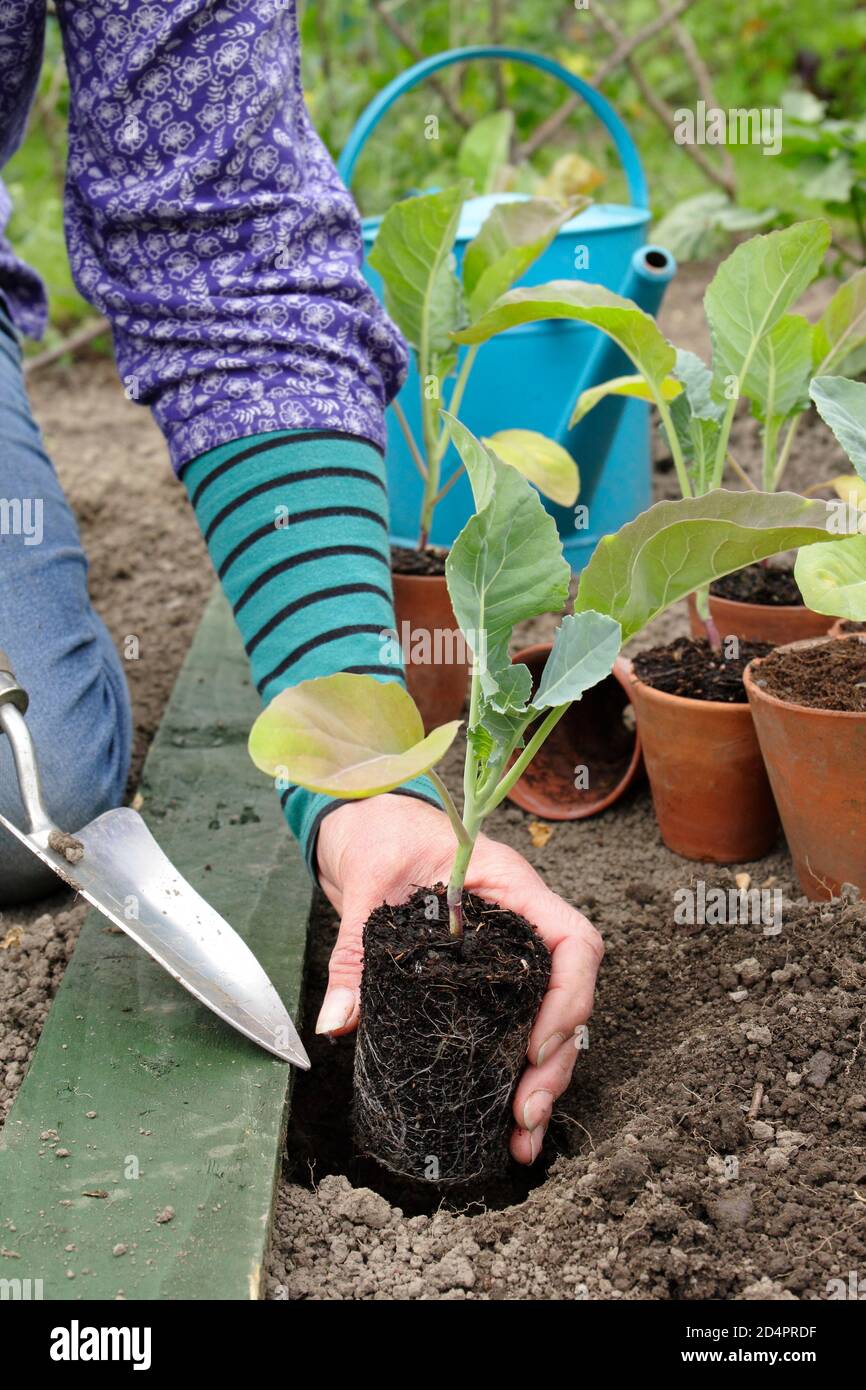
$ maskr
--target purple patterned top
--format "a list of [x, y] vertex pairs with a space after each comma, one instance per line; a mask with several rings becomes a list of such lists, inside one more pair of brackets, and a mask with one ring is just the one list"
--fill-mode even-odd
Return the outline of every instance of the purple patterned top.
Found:
[[[405, 346], [361, 274], [362, 245], [357, 212], [308, 116], [303, 99], [295, 0], [57, 0], [71, 87], [65, 229], [73, 274], [80, 291], [111, 320], [118, 368], [128, 396], [152, 407], [176, 467], [217, 445], [251, 434], [284, 428], [329, 428], [384, 443], [383, 410], [404, 378]], [[46, 0], [0, 0], [0, 166], [19, 145], [41, 62]], [[4, 190], [0, 194], [0, 286], [22, 331], [38, 334], [45, 317], [44, 293], [36, 276], [15, 259], [2, 233], [10, 207]]]

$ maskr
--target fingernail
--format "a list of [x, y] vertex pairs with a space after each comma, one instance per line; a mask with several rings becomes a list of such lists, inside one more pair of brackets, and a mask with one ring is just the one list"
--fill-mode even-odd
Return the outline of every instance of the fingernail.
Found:
[[535, 1162], [541, 1151], [546, 1130], [546, 1126], [538, 1126], [530, 1133], [531, 1155], [531, 1163]]
[[539, 1050], [537, 1060], [539, 1066], [554, 1053], [565, 1040], [565, 1035], [557, 1031], [548, 1038]]
[[317, 1035], [330, 1034], [346, 1026], [353, 1012], [355, 1005], [355, 993], [349, 987], [337, 987], [327, 992], [318, 1017], [315, 1030]]
[[553, 1093], [545, 1089], [540, 1089], [531, 1093], [523, 1107], [523, 1125], [531, 1134], [540, 1124], [546, 1126], [551, 1114], [554, 1101]]

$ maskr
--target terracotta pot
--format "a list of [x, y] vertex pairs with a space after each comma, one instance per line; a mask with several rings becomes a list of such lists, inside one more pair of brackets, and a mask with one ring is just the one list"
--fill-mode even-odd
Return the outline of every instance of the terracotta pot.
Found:
[[686, 858], [717, 863], [735, 863], [759, 859], [771, 850], [778, 834], [779, 822], [748, 704], [732, 704], [689, 699], [655, 690], [631, 676], [632, 694], [655, 813], [666, 847]]
[[[620, 658], [610, 676], [586, 692], [580, 701], [575, 702], [548, 738], [529, 767], [509, 793], [509, 799], [523, 809], [548, 820], [574, 820], [596, 815], [621, 797], [641, 771], [641, 749], [636, 729], [623, 718], [631, 703], [628, 664]], [[517, 653], [512, 661], [528, 665], [536, 689], [552, 644], [536, 644]], [[577, 769], [584, 768], [585, 789], [575, 787]]]
[[404, 666], [408, 689], [418, 706], [427, 730], [460, 717], [465, 703], [471, 658], [458, 627], [444, 576], [395, 575], [393, 577], [397, 631], [404, 653]]
[[[756, 685], [762, 661], [756, 659], [747, 666], [744, 678], [758, 736], [799, 882], [808, 897], [818, 901], [838, 894], [843, 883], [851, 883], [866, 892], [866, 713], [820, 710], [782, 701]], [[864, 640], [852, 635], [843, 640]]]
[[[784, 645], [796, 640], [823, 636], [827, 634], [834, 620], [831, 616], [817, 613], [803, 605], [789, 606], [766, 605], [735, 601], [710, 595], [710, 612], [722, 639], [732, 634], [742, 641], [753, 641]], [[697, 612], [694, 595], [690, 595], [688, 600], [691, 635], [695, 637], [704, 636], [705, 631]]]

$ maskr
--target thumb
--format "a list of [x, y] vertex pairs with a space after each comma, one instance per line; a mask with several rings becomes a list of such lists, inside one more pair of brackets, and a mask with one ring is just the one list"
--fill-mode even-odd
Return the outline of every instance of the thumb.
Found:
[[362, 939], [363, 927], [367, 911], [345, 903], [336, 943], [330, 957], [328, 985], [316, 1025], [316, 1033], [334, 1036], [352, 1032], [358, 1025], [363, 952]]

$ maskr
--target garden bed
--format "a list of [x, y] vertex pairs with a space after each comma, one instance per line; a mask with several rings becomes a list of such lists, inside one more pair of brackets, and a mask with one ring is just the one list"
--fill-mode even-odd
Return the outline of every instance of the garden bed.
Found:
[[[491, 1209], [434, 1210], [415, 1194], [398, 1192], [377, 1172], [355, 1168], [347, 1148], [351, 1040], [333, 1046], [312, 1036], [312, 1021], [335, 925], [321, 905], [311, 924], [314, 955], [303, 1034], [314, 1068], [297, 1086], [293, 1139], [279, 1200], [269, 1278], [271, 1297], [736, 1298], [758, 1296], [825, 1298], [827, 1280], [863, 1267], [866, 1245], [866, 1050], [862, 1032], [866, 910], [850, 904], [823, 906], [797, 901], [790, 861], [782, 849], [748, 869], [755, 883], [783, 890], [782, 932], [766, 938], [760, 926], [691, 928], [674, 922], [676, 890], [698, 883], [733, 885], [735, 872], [683, 862], [661, 845], [645, 785], [598, 819], [557, 824], [543, 847], [532, 844], [529, 816], [506, 804], [493, 815], [488, 830], [521, 850], [551, 886], [590, 915], [608, 943], [588, 1049], [550, 1130], [546, 1170], [514, 1170], [505, 1187], [485, 1194]], [[36, 409], [82, 525], [95, 601], [118, 641], [133, 631], [141, 638], [141, 660], [128, 666], [136, 717], [136, 776], [202, 609], [212, 575], [182, 489], [171, 479], [162, 444], [146, 413], [126, 403], [108, 364], [90, 362], [35, 384]], [[60, 895], [25, 912], [7, 912], [0, 926], [1, 1011], [0, 1116], [9, 1108], [85, 913]], [[676, 342], [706, 352], [688, 333], [712, 267], [685, 271], [673, 284], [661, 321]], [[788, 475], [791, 488], [838, 471], [835, 448], [825, 428], [809, 423], [800, 432]], [[687, 631], [686, 613], [676, 610], [647, 631], [640, 645], [664, 642]], [[734, 451], [747, 466], [756, 459], [753, 427], [735, 426]], [[521, 644], [550, 637], [542, 620], [520, 631]], [[661, 462], [656, 495], [675, 495], [674, 479]], [[751, 1128], [747, 1116], [759, 1085], [765, 1088]]]

